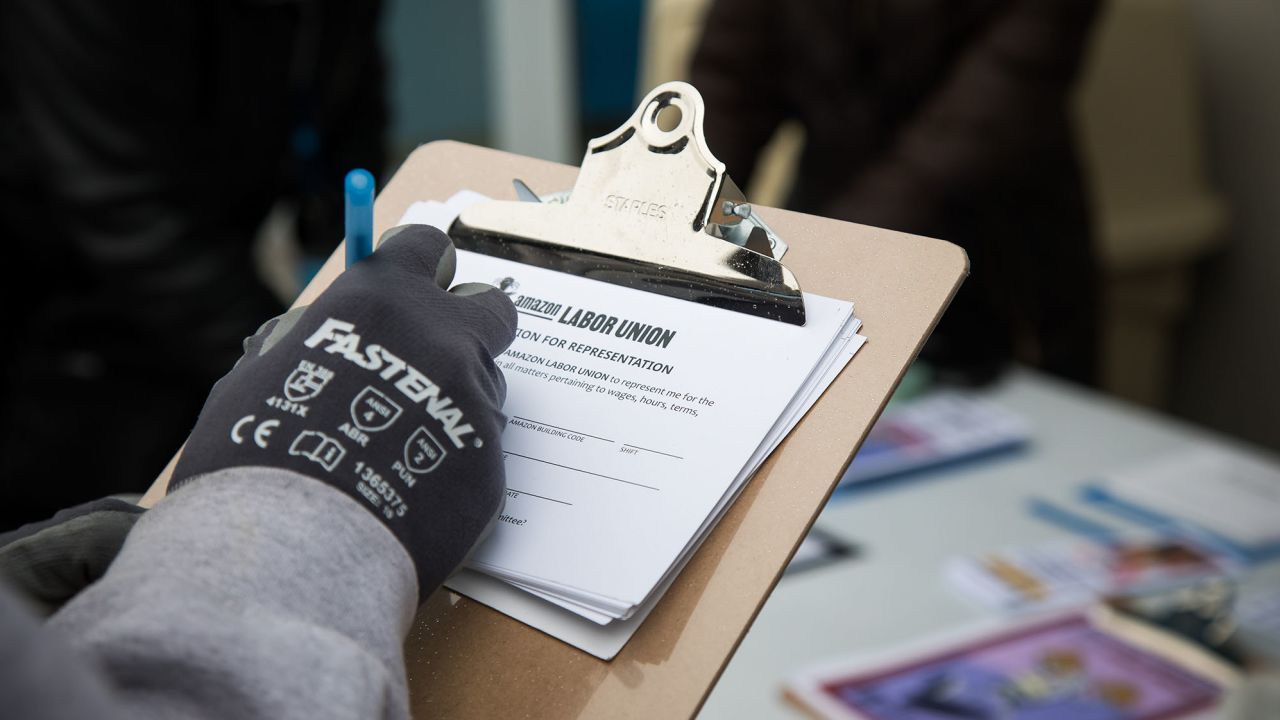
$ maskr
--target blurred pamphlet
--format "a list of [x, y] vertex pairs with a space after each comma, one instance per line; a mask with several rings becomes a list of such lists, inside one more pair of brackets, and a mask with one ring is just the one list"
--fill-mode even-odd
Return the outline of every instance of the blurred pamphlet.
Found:
[[1109, 473], [1084, 488], [1083, 499], [1091, 505], [1165, 534], [1192, 538], [1198, 544], [1207, 545], [1247, 562], [1257, 562], [1280, 557], [1280, 467], [1253, 454], [1212, 446], [1201, 446], [1163, 455], [1134, 466]]
[[973, 393], [955, 390], [939, 390], [890, 406], [872, 429], [841, 481], [842, 486], [859, 484], [941, 466], [1022, 446], [1029, 440], [1029, 427], [1022, 417]]
[[1239, 682], [1238, 675], [1220, 662], [1173, 637], [1098, 607], [1086, 613], [1072, 613], [999, 626], [986, 624], [919, 641], [894, 650], [840, 659], [803, 671], [786, 684], [787, 697], [815, 717], [888, 720], [933, 720], [943, 718], [998, 718], [1002, 720], [1144, 720], [1211, 717], [1226, 688]]
[[954, 558], [947, 566], [946, 575], [953, 586], [967, 596], [987, 606], [1002, 610], [1037, 610], [1085, 605], [1104, 597], [1129, 596], [1165, 590], [1236, 572], [1239, 568], [1231, 559], [1179, 539], [1143, 537], [1117, 540], [1107, 543], [1084, 540], [1067, 540], [1006, 549], [976, 556]]

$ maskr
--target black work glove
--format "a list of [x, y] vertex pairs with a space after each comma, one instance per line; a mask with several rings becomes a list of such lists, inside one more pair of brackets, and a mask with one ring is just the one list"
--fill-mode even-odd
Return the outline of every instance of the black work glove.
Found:
[[377, 251], [342, 274], [310, 307], [297, 309], [264, 325], [245, 345], [245, 354], [232, 371], [214, 386], [175, 469], [172, 487], [178, 488], [205, 474], [237, 466], [271, 466], [295, 471], [346, 492], [386, 524], [415, 561], [422, 599], [460, 565], [490, 526], [502, 506], [506, 485], [499, 437], [504, 426], [505, 381], [493, 361], [513, 341], [518, 318], [510, 299], [491, 285], [469, 284], [445, 291], [453, 277], [456, 254], [447, 236], [435, 228], [412, 224], [387, 231]]

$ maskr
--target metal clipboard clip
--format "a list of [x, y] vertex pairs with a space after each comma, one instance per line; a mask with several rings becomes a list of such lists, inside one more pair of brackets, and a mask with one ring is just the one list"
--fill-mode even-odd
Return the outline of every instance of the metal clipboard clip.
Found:
[[590, 141], [573, 190], [540, 198], [518, 180], [514, 180], [521, 201], [489, 201], [465, 209], [448, 231], [457, 248], [797, 325], [805, 324], [804, 303], [798, 281], [780, 261], [787, 247], [756, 214], [706, 145], [703, 135], [704, 102], [697, 90], [685, 82], [669, 82], [652, 89], [622, 128]]

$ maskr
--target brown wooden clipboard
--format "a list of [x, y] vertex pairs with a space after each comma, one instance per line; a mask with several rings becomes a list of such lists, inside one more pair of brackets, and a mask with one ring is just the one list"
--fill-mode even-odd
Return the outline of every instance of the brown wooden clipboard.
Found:
[[[604, 662], [451, 591], [439, 590], [427, 598], [404, 645], [414, 716], [449, 718], [527, 717], [532, 718], [675, 718], [695, 715], [868, 431], [966, 275], [969, 261], [960, 247], [941, 241], [770, 208], [759, 208], [760, 216], [791, 245], [785, 260], [806, 291], [853, 301], [868, 341], [793, 432], [766, 461], [619, 656]], [[446, 199], [459, 190], [470, 189], [498, 199], [516, 199], [511, 180], [519, 177], [535, 188], [572, 188], [577, 168], [454, 142], [435, 142], [413, 151], [375, 201], [375, 237], [394, 225], [413, 201]], [[345, 251], [340, 245], [295, 304], [309, 304], [343, 269]], [[172, 462], [143, 499], [148, 506], [164, 495]]]

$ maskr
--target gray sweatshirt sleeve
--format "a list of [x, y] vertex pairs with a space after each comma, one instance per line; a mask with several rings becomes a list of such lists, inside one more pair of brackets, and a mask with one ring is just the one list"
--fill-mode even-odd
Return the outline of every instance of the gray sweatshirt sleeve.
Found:
[[403, 718], [409, 716], [402, 645], [417, 604], [417, 583], [412, 559], [383, 523], [341, 491], [288, 470], [237, 467], [197, 479], [161, 502], [138, 522], [108, 574], [51, 618], [50, 625], [83, 659], [95, 666], [126, 716], [137, 718]]

